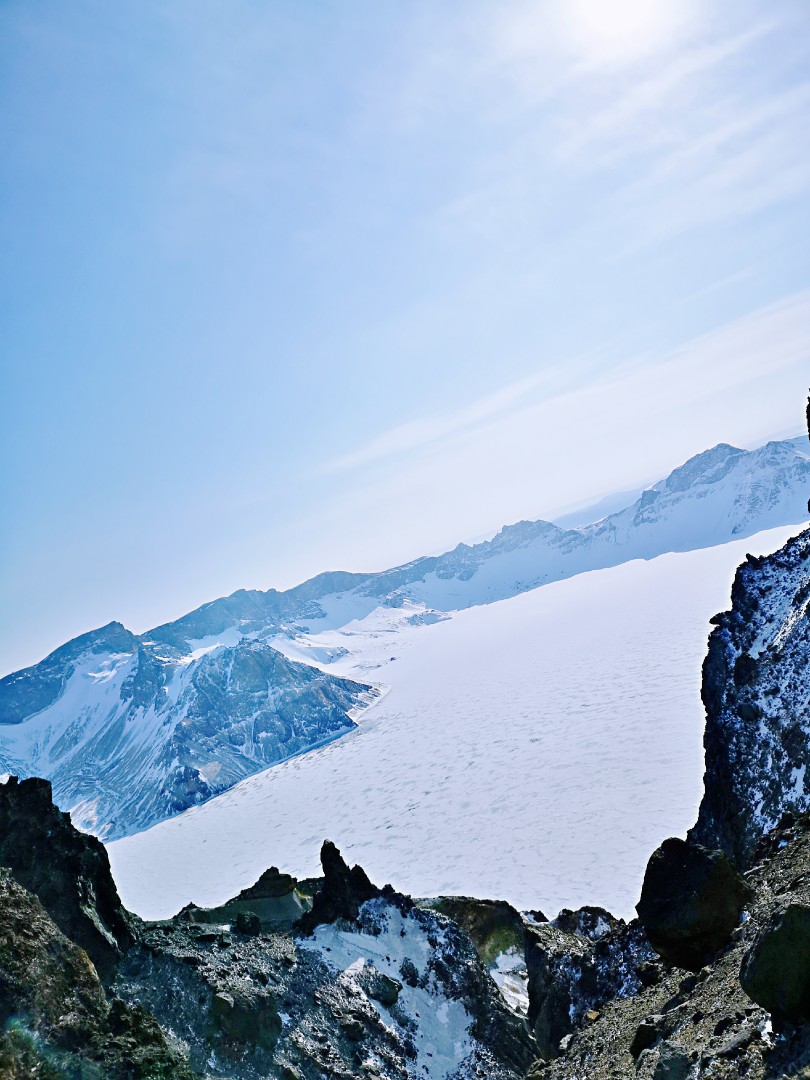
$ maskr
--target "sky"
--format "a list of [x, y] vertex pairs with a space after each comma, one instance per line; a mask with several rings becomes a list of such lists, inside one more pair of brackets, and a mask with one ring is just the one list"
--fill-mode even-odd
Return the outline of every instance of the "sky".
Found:
[[450, 547], [522, 518], [547, 517], [609, 492], [654, 481], [689, 456], [721, 441], [747, 446], [801, 429], [810, 364], [810, 150], [810, 6], [803, 0], [504, 0], [497, 4], [464, 0], [149, 0], [131, 5], [95, 0], [4, 0], [0, 14], [0, 674], [34, 662], [72, 636], [115, 619], [140, 632], [237, 588], [286, 588], [325, 569], [375, 570]]

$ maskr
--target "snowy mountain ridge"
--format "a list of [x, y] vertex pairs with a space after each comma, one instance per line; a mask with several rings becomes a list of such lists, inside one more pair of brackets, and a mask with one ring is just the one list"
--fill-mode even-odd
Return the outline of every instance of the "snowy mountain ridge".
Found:
[[[806, 518], [805, 493], [810, 482], [810, 449], [806, 439], [793, 439], [746, 451], [722, 444], [689, 460], [625, 509], [583, 528], [567, 529], [539, 519], [506, 526], [491, 540], [372, 574], [324, 573], [286, 592], [240, 590], [137, 637], [117, 622], [76, 638], [38, 664], [0, 679], [0, 770], [52, 779], [55, 797], [79, 825], [110, 839], [130, 834], [222, 792], [242, 778], [350, 731], [356, 718], [385, 688], [358, 680], [381, 666], [358, 658], [336, 676], [353, 635], [362, 654], [364, 635], [394, 635], [402, 628], [436, 623], [460, 610], [508, 598], [574, 575], [664, 553], [708, 547]], [[329, 639], [329, 632], [343, 628], [340, 643]]]

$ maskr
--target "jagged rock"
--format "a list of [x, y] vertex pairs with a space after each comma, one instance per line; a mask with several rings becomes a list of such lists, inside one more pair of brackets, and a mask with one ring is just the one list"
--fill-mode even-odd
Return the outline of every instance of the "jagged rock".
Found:
[[561, 1040], [573, 1030], [574, 991], [590, 996], [596, 991], [596, 983], [587, 943], [548, 924], [540, 927], [526, 928], [526, 956], [529, 981], [529, 1009], [528, 1018], [541, 1056], [546, 1059], [557, 1056]]
[[737, 925], [749, 891], [728, 857], [720, 850], [711, 851], [700, 845], [671, 837], [655, 851], [649, 860], [637, 909], [639, 919], [652, 946], [663, 959], [682, 968], [697, 971], [721, 948], [728, 943], [732, 932]]
[[[810, 1022], [781, 1022], [748, 996], [740, 980], [744, 962], [779, 915], [793, 904], [810, 911], [810, 815], [806, 815], [768, 839], [765, 855], [745, 877], [750, 890], [745, 917], [727, 947], [721, 950], [699, 971], [684, 977], [683, 969], [662, 965], [657, 983], [639, 988], [636, 994], [606, 1002], [595, 1023], [578, 1023], [565, 1055], [548, 1062], [536, 1075], [543, 1080], [647, 1080], [679, 1073], [691, 1080], [777, 1080], [805, 1080], [810, 1073]], [[774, 1038], [771, 1021], [780, 1034]]]
[[122, 954], [134, 941], [131, 920], [121, 903], [111, 874], [107, 853], [103, 845], [92, 835], [81, 833], [72, 826], [69, 814], [63, 813], [53, 804], [50, 782], [35, 778], [19, 781], [13, 777], [0, 786], [0, 864], [9, 867], [19, 883], [37, 897], [61, 931], [85, 950], [104, 979], [110, 978]]
[[[248, 906], [281, 902], [297, 891], [294, 880], [272, 868], [235, 900], [208, 912], [189, 906], [174, 919], [157, 923], [127, 922], [131, 940], [109, 972], [106, 990], [85, 951], [66, 939], [39, 902], [3, 869], [0, 877], [0, 1078], [51, 1080], [190, 1080], [190, 1068], [202, 1075], [240, 1080], [282, 1076], [318, 1080], [325, 1076], [349, 1080], [361, 1074], [396, 1080], [430, 1071], [437, 1061], [437, 1042], [456, 1080], [519, 1080], [535, 1051], [525, 1021], [505, 1005], [466, 932], [439, 912], [423, 910], [388, 886], [379, 891], [359, 868], [349, 870], [333, 845], [325, 846], [322, 911], [336, 916], [336, 923], [317, 927], [329, 940], [294, 935], [288, 927], [258, 933]], [[6, 818], [13, 820], [35, 854], [56, 852], [57, 869], [43, 881], [45, 894], [59, 880], [71, 899], [75, 872], [83, 883], [110, 888], [95, 860], [98, 842], [77, 832], [50, 801], [48, 784], [13, 784], [5, 794]], [[232, 934], [225, 924], [201, 921], [239, 905]], [[413, 973], [413, 987], [396, 978], [400, 956]], [[336, 965], [330, 945], [346, 935], [346, 956]], [[3, 886], [14, 902], [3, 906]], [[14, 1017], [13, 1025], [2, 1032], [3, 1022]], [[89, 885], [80, 895], [96, 897]]]
[[542, 1057], [550, 1059], [557, 1056], [561, 1040], [581, 1024], [588, 1012], [598, 1010], [608, 1000], [633, 994], [642, 986], [637, 973], [639, 964], [652, 959], [653, 954], [637, 923], [627, 925], [600, 908], [584, 908], [575, 912], [564, 910], [553, 923], [525, 926], [526, 961], [528, 970], [529, 1020]]
[[697, 822], [689, 837], [709, 847], [720, 847], [743, 869], [753, 864], [759, 838], [776, 826], [786, 811], [798, 814], [810, 809], [810, 778], [804, 770], [810, 755], [810, 724], [808, 720], [807, 676], [810, 653], [810, 530], [803, 531], [770, 557], [749, 557], [738, 570], [732, 587], [732, 609], [716, 616], [703, 669], [702, 697], [706, 709], [704, 793]]
[[[293, 876], [281, 872], [275, 867], [270, 867], [261, 876], [255, 884], [243, 890], [234, 898], [216, 908], [201, 908], [193, 904], [186, 905], [178, 914], [177, 918], [195, 924], [235, 924], [240, 933], [259, 933], [263, 931], [289, 930], [311, 906], [311, 901]], [[245, 929], [249, 924], [253, 930]]]
[[23, 888], [6, 869], [0, 869], [0, 1077], [13, 1078], [35, 1077], [42, 1080], [71, 1077], [136, 1079], [142, 1077], [191, 1079], [186, 1065], [172, 1052], [154, 1018], [144, 1010], [115, 999], [109, 1002], [95, 969], [85, 951], [66, 938], [37, 898]]
[[382, 894], [382, 890], [373, 885], [362, 868], [358, 865], [351, 867], [344, 861], [337, 847], [327, 839], [323, 844], [320, 855], [324, 876], [322, 883], [314, 898], [312, 909], [300, 918], [298, 925], [302, 933], [310, 935], [319, 924], [334, 922], [339, 919], [355, 920], [362, 903]]
[[742, 987], [751, 999], [771, 1013], [776, 1021], [810, 1022], [810, 905], [793, 903], [775, 913], [760, 933], [744, 960], [740, 975]]
[[623, 925], [622, 921], [616, 918], [609, 912], [603, 908], [586, 905], [574, 911], [564, 908], [559, 913], [554, 921], [554, 925], [564, 931], [595, 942]]
[[251, 886], [243, 890], [235, 897], [233, 901], [245, 901], [263, 899], [280, 898], [286, 896], [295, 889], [296, 880], [292, 875], [280, 872], [276, 866], [272, 866], [263, 872], [259, 879]]

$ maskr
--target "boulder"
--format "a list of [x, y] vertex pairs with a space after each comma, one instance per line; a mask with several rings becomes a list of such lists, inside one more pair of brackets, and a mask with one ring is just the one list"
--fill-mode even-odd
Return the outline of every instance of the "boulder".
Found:
[[689, 1055], [682, 1047], [676, 1044], [664, 1042], [658, 1050], [658, 1059], [652, 1075], [652, 1080], [688, 1080], [693, 1071]]
[[357, 977], [358, 982], [369, 998], [388, 1008], [395, 1006], [403, 985], [398, 981], [377, 970], [373, 964], [366, 962]]
[[798, 903], [792, 903], [775, 913], [761, 931], [744, 958], [741, 968], [740, 979], [743, 989], [752, 1000], [770, 1013], [777, 1023], [787, 1020], [791, 1022], [810, 1022], [810, 906]]
[[257, 913], [250, 911], [239, 911], [236, 917], [235, 926], [236, 931], [241, 934], [247, 936], [259, 936], [261, 933], [261, 923]]
[[692, 842], [672, 838], [665, 841], [653, 854], [648, 862], [640, 899], [636, 909], [642, 926], [652, 947], [666, 962], [696, 972], [729, 941], [733, 930], [738, 925], [743, 907], [749, 896], [748, 888], [728, 857], [721, 850], [711, 850]]
[[488, 966], [493, 965], [499, 955], [510, 950], [524, 951], [524, 924], [519, 912], [506, 901], [480, 899], [463, 896], [443, 896], [427, 902], [427, 906], [454, 920], [471, 938], [483, 962]]

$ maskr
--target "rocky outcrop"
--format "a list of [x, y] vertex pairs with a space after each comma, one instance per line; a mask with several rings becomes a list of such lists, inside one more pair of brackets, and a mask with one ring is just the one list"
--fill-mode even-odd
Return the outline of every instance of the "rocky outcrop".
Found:
[[641, 925], [652, 946], [665, 961], [682, 968], [698, 972], [729, 940], [739, 921], [743, 907], [750, 894], [748, 888], [725, 853], [719, 850], [711, 851], [700, 845], [676, 838], [666, 839], [649, 860], [637, 909]]
[[524, 921], [519, 912], [504, 900], [484, 900], [463, 896], [445, 896], [420, 902], [450, 918], [465, 931], [473, 942], [483, 962], [488, 967], [494, 964], [499, 956], [514, 950], [523, 951], [524, 935]]
[[[273, 866], [234, 900], [214, 910], [188, 907], [167, 922], [144, 923], [128, 915], [119, 902], [102, 846], [95, 838], [79, 833], [52, 802], [47, 781], [29, 780], [0, 787], [0, 857], [10, 868], [0, 869], [0, 1028], [0, 1077], [82, 1077], [88, 1080], [191, 1080], [191, 1076], [238, 1080], [348, 1078], [367, 1075], [387, 1080], [448, 1076], [458, 1080], [518, 1080], [536, 1053], [525, 1019], [507, 1006], [467, 934], [447, 916], [421, 908], [388, 886], [378, 890], [359, 867], [348, 867], [332, 843], [323, 844], [324, 879], [301, 886]], [[316, 887], [305, 935], [294, 928], [294, 918], [310, 904], [309, 885]], [[95, 964], [77, 942], [80, 938], [93, 953]]]
[[782, 1027], [786, 1023], [810, 1023], [810, 906], [798, 903], [790, 903], [778, 909], [762, 929], [744, 959], [741, 971], [741, 983], [747, 995], [771, 1014], [776, 1025]]
[[774, 554], [763, 558], [749, 557], [737, 572], [732, 590], [732, 609], [713, 618], [715, 624], [703, 670], [702, 695], [706, 710], [704, 794], [697, 823], [689, 836], [703, 845], [722, 848], [740, 867], [749, 865], [760, 836], [777, 825], [785, 812], [801, 813], [810, 807], [810, 776], [805, 776], [810, 756], [810, 617], [810, 530], [805, 530]]
[[312, 905], [311, 897], [291, 875], [280, 872], [277, 867], [269, 867], [255, 884], [243, 890], [234, 898], [217, 908], [200, 908], [193, 904], [187, 905], [177, 916], [178, 920], [200, 924], [234, 924], [239, 932], [254, 933], [276, 930], [290, 930]]
[[319, 924], [332, 923], [340, 919], [351, 921], [356, 919], [362, 903], [381, 895], [381, 890], [372, 884], [360, 865], [349, 867], [332, 841], [326, 840], [322, 846], [320, 856], [324, 875], [319, 889], [315, 894], [311, 910], [303, 915], [298, 925], [302, 933], [310, 935]]
[[743, 916], [726, 946], [695, 974], [662, 963], [657, 981], [640, 987], [634, 995], [607, 1001], [593, 1020], [582, 1023], [565, 1043], [563, 1054], [551, 1062], [538, 1062], [529, 1073], [533, 1080], [655, 1080], [680, 1076], [690, 1080], [777, 1080], [804, 1080], [810, 1070], [810, 1029], [802, 1003], [807, 989], [807, 962], [804, 913], [810, 909], [810, 814], [767, 835], [761, 842], [757, 862], [745, 877], [750, 893]]
[[191, 1073], [178, 1054], [172, 1050], [154, 1018], [142, 1008], [108, 996], [87, 953], [65, 937], [38, 900], [15, 881], [8, 870], [0, 869], [0, 1077], [35, 1077], [46, 1080], [68, 1077], [107, 1078], [130, 1080], [148, 1077], [181, 1080], [191, 1080]]
[[13, 776], [0, 789], [0, 865], [8, 867], [22, 886], [37, 897], [61, 931], [85, 950], [102, 976], [109, 978], [122, 954], [133, 942], [133, 921], [121, 904], [111, 873], [106, 849], [95, 837], [77, 831], [70, 822], [70, 815], [62, 812], [53, 804], [50, 782], [37, 778], [19, 781]]
[[529, 1021], [541, 1055], [545, 1059], [555, 1058], [578, 1027], [595, 1019], [605, 1002], [635, 994], [651, 971], [654, 955], [637, 922], [628, 925], [602, 909], [588, 907], [575, 911], [563, 910], [554, 922], [527, 926], [525, 932], [526, 959], [528, 971]]

